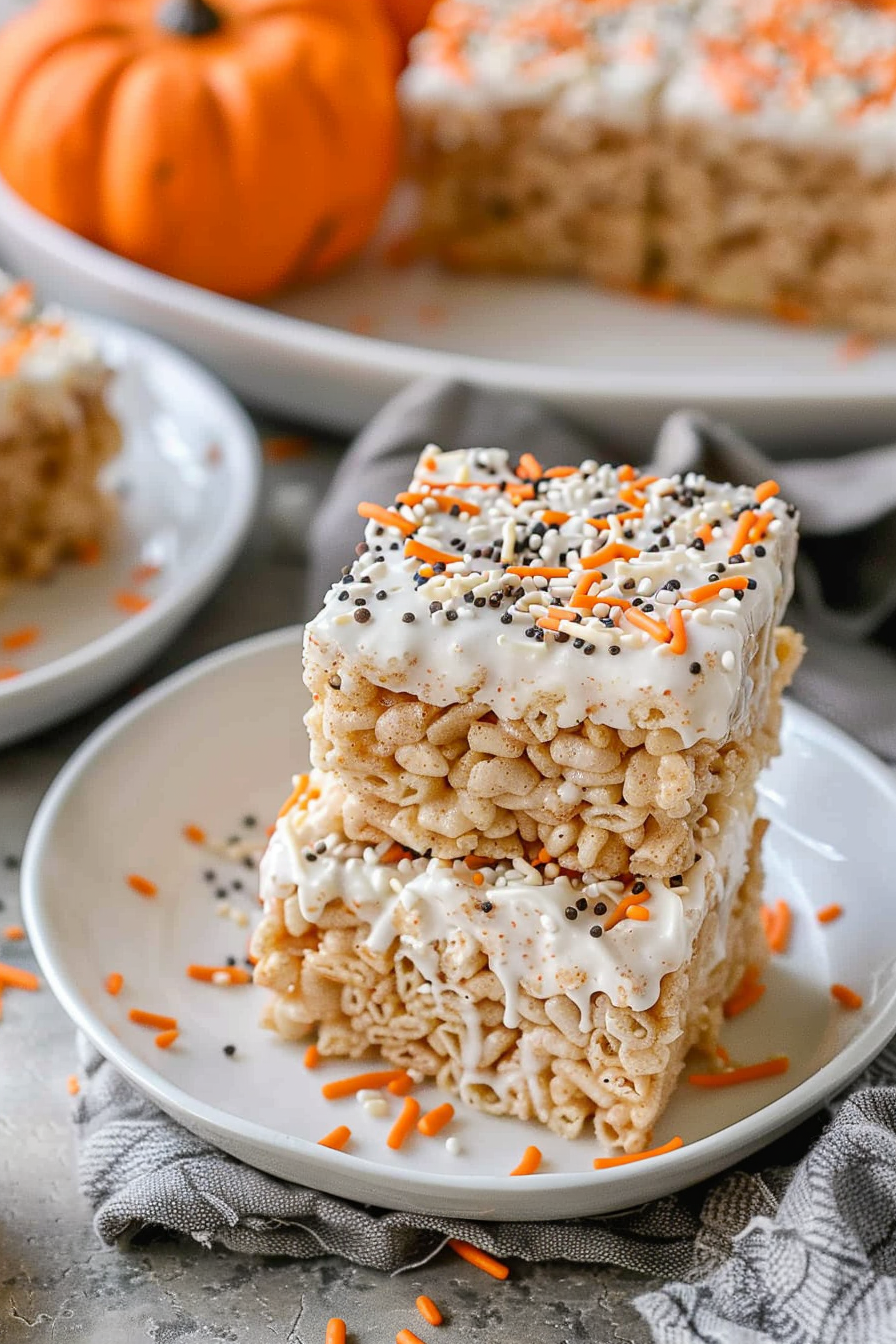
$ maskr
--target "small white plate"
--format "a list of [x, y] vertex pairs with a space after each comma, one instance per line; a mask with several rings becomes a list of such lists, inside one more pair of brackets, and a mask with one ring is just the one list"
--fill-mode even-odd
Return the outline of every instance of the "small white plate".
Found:
[[36, 278], [47, 294], [150, 330], [190, 351], [254, 404], [346, 432], [358, 430], [381, 405], [415, 377], [458, 378], [514, 394], [537, 396], [630, 448], [648, 448], [667, 413], [693, 405], [730, 423], [777, 455], [797, 455], [884, 442], [896, 432], [896, 343], [882, 344], [864, 358], [847, 363], [840, 357], [844, 333], [813, 331], [772, 322], [715, 315], [695, 308], [666, 306], [601, 291], [585, 283], [520, 278], [450, 275], [422, 265], [396, 272], [378, 259], [380, 247], [327, 282], [286, 292], [266, 305], [243, 303], [169, 278], [116, 256], [39, 215], [0, 182], [0, 247], [17, 272]]
[[[223, 576], [242, 544], [255, 511], [260, 479], [260, 453], [253, 425], [226, 388], [193, 361], [156, 339], [114, 323], [73, 314], [73, 319], [96, 337], [117, 373], [109, 398], [125, 432], [122, 452], [105, 468], [106, 485], [121, 496], [118, 522], [98, 564], [64, 564], [46, 581], [17, 585], [0, 605], [0, 665], [17, 669], [20, 675], [0, 680], [0, 747], [74, 714], [118, 686], [169, 642]], [[40, 637], [26, 649], [4, 650], [3, 638], [36, 626]], [[149, 606], [136, 612], [121, 609], [122, 593], [149, 600]]]
[[[763, 1001], [726, 1027], [725, 1039], [734, 1057], [747, 1061], [786, 1051], [793, 1062], [784, 1077], [707, 1093], [683, 1082], [656, 1136], [658, 1144], [679, 1133], [687, 1146], [668, 1155], [601, 1172], [593, 1171], [594, 1137], [569, 1142], [534, 1124], [481, 1115], [459, 1104], [452, 1127], [464, 1151], [453, 1157], [441, 1141], [415, 1137], [396, 1155], [384, 1145], [390, 1120], [369, 1118], [356, 1100], [325, 1102], [320, 1082], [365, 1067], [334, 1062], [310, 1072], [303, 1067], [303, 1045], [286, 1044], [256, 1026], [265, 993], [250, 986], [222, 988], [189, 980], [183, 970], [191, 960], [213, 965], [245, 953], [246, 929], [215, 913], [256, 914], [254, 874], [201, 852], [182, 837], [184, 824], [200, 825], [210, 834], [259, 836], [308, 754], [301, 716], [308, 699], [301, 686], [300, 631], [287, 631], [247, 642], [199, 662], [122, 710], [82, 747], [47, 794], [27, 842], [22, 875], [26, 921], [43, 973], [69, 1015], [132, 1082], [190, 1129], [263, 1170], [340, 1195], [383, 1206], [495, 1219], [537, 1219], [605, 1213], [654, 1198], [709, 1176], [786, 1131], [847, 1083], [882, 1047], [896, 1028], [896, 928], [886, 838], [896, 825], [896, 789], [884, 768], [841, 733], [799, 707], [787, 707], [784, 752], [764, 782], [763, 806], [773, 822], [766, 845], [769, 898], [786, 897], [796, 912], [790, 952], [774, 960]], [[174, 1049], [155, 1049], [152, 1033], [127, 1021], [130, 1006], [175, 1015], [183, 1031]], [[543, 1172], [525, 1179], [506, 1176], [531, 1142], [544, 1152]], [[860, 1013], [839, 1009], [828, 992], [834, 980], [853, 986], [866, 997]], [[326, 1151], [315, 1141], [342, 1122], [354, 1131], [349, 1152]], [[158, 896], [144, 900], [125, 884], [134, 871], [158, 883]], [[821, 927], [812, 912], [836, 900], [847, 910], [839, 922]], [[126, 985], [118, 999], [105, 994], [102, 983], [111, 970], [123, 973]], [[426, 1086], [420, 1099], [429, 1106], [445, 1096]]]

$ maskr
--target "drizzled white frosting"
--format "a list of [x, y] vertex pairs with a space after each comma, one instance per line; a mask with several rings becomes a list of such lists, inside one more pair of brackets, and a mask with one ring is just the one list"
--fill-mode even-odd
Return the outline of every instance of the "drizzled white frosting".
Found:
[[721, 123], [738, 134], [795, 145], [845, 150], [857, 156], [868, 171], [893, 170], [896, 156], [896, 16], [883, 6], [854, 4], [839, 0], [755, 0], [740, 4], [727, 0], [704, 0], [696, 9], [691, 36], [661, 97], [661, 113], [667, 118]]
[[597, 116], [622, 123], [643, 122], [659, 85], [683, 39], [693, 0], [528, 0], [475, 0], [474, 4], [445, 0], [433, 12], [428, 27], [411, 43], [411, 63], [399, 83], [400, 96], [407, 106], [449, 105], [470, 109], [522, 107], [556, 100], [558, 110], [570, 116]]
[[[400, 928], [400, 949], [420, 971], [430, 994], [448, 988], [439, 973], [437, 943], [459, 952], [480, 948], [504, 990], [504, 1025], [517, 1026], [520, 989], [542, 998], [565, 994], [578, 1006], [583, 1027], [589, 1025], [592, 995], [604, 992], [615, 1006], [644, 1012], [657, 1002], [663, 977], [686, 963], [709, 908], [719, 908], [716, 962], [723, 958], [730, 905], [743, 879], [751, 820], [748, 806], [721, 804], [714, 816], [705, 819], [699, 832], [701, 857], [674, 888], [662, 880], [647, 879], [640, 901], [651, 917], [643, 922], [624, 918], [597, 939], [589, 930], [606, 922], [625, 890], [621, 882], [591, 882], [556, 876], [550, 881], [521, 861], [480, 869], [481, 886], [465, 863], [409, 858], [390, 866], [379, 861], [386, 844], [371, 849], [346, 840], [340, 823], [344, 793], [332, 775], [314, 774], [319, 797], [280, 816], [261, 864], [261, 894], [266, 909], [295, 893], [302, 920], [311, 926], [332, 902], [340, 901], [370, 928], [367, 944], [377, 952], [388, 949]], [[563, 912], [584, 897], [588, 909], [571, 919]], [[599, 917], [592, 912], [597, 901], [608, 907]], [[303, 931], [291, 918], [290, 933]]]
[[[522, 485], [502, 449], [473, 449], [443, 454], [431, 446], [423, 453], [411, 487], [412, 496], [428, 490], [459, 500], [460, 516], [440, 510], [431, 499], [395, 507], [408, 526], [416, 524], [413, 541], [458, 558], [444, 573], [432, 573], [423, 560], [407, 555], [403, 532], [370, 520], [365, 531], [367, 549], [328, 594], [322, 611], [306, 628], [306, 657], [310, 682], [341, 653], [342, 690], [350, 695], [353, 676], [441, 707], [472, 700], [504, 717], [518, 720], [534, 709], [552, 709], [562, 730], [590, 718], [615, 729], [673, 727], [687, 747], [702, 739], [721, 741], [745, 725], [753, 686], [750, 669], [766, 674], [774, 663], [768, 642], [791, 594], [796, 518], [777, 496], [758, 504], [752, 488], [713, 484], [697, 474], [654, 481], [639, 488], [643, 517], [613, 517], [634, 512], [629, 471], [587, 462], [570, 475], [535, 482], [536, 498], [516, 500], [513, 491]], [[583, 573], [581, 562], [612, 542], [637, 552], [591, 569], [590, 596], [615, 600], [595, 606], [578, 623], [562, 617], [558, 632], [546, 632], [537, 625], [558, 601], [567, 610]], [[681, 613], [688, 649], [680, 655], [632, 623], [618, 601], [629, 601], [654, 620], [666, 622], [673, 607]], [[730, 558], [737, 514], [750, 508], [768, 526], [759, 545], [743, 544], [737, 561]], [[686, 594], [726, 575], [751, 584], [744, 592], [723, 588], [713, 599], [695, 603]], [[509, 574], [513, 563], [567, 569], [570, 573], [549, 579]], [[544, 512], [568, 515], [566, 521], [544, 524]], [[706, 542], [695, 535], [709, 524], [713, 533]], [[464, 500], [481, 511], [465, 515]], [[605, 518], [604, 531], [587, 520]]]
[[100, 392], [108, 378], [109, 370], [94, 340], [84, 331], [66, 321], [63, 311], [55, 306], [42, 309], [27, 297], [4, 308], [22, 289], [21, 285], [0, 270], [0, 439], [14, 435], [24, 417], [34, 416], [51, 423], [80, 423], [82, 411], [76, 399]]

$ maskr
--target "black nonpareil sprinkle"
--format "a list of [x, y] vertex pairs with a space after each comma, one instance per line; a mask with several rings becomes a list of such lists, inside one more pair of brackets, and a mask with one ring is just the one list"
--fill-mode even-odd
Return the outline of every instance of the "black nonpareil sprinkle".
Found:
[[526, 627], [525, 633], [526, 637], [533, 638], [536, 634], [536, 629], [534, 626]]
[[702, 670], [700, 662], [691, 662], [689, 670], [694, 675], [698, 675]]
[[375, 594], [376, 600], [385, 600], [387, 596], [386, 590], [380, 590]]
[[682, 875], [675, 875], [669, 878], [670, 887], [675, 888], [682, 886], [683, 882], [683, 878]]
[[208, 869], [203, 874], [204, 881], [211, 882], [216, 879], [216, 874], [214, 870]]
[[595, 903], [593, 910], [593, 914], [596, 916], [601, 916], [607, 913], [607, 907], [605, 903], [601, 901]]
[[587, 900], [584, 898], [579, 898], [576, 902], [576, 908], [580, 911], [585, 911], [587, 908]]
[[474, 600], [474, 595], [472, 591], [468, 591], [464, 593], [463, 600], [467, 603], [471, 604]]
[[236, 1046], [232, 1044], [228, 1044], [223, 1047], [223, 1052], [226, 1056], [231, 1057], [235, 1056], [236, 1050]]
[[402, 614], [402, 621], [405, 623], [410, 623], [414, 622], [415, 618], [414, 613], [407, 611]]
[[248, 829], [254, 828], [257, 824], [257, 817], [251, 814], [248, 814], [243, 817], [243, 825]]
[[505, 612], [501, 617], [501, 623], [506, 624], [510, 624], [512, 621], [512, 616], [510, 612]]
[[603, 928], [599, 925], [594, 925], [589, 928], [589, 933], [592, 938], [600, 938], [603, 934]]
[[441, 611], [443, 604], [439, 601], [432, 601], [429, 606], [430, 613], [435, 613]]
[[456, 610], [448, 610], [446, 613], [446, 619], [450, 622], [456, 621], [458, 618], [458, 614]]
[[354, 605], [357, 607], [361, 607], [366, 605], [366, 598], [358, 596], [354, 600]]
[[225, 964], [232, 967], [236, 965], [236, 959], [232, 956], [228, 956], [225, 960]]
[[754, 546], [754, 556], [761, 558], [765, 557], [766, 553], [766, 548], [760, 545]]
[[569, 920], [575, 920], [578, 916], [578, 912], [574, 906], [568, 906], [565, 910], [565, 917]]
[[747, 586], [748, 590], [755, 590], [757, 587], [757, 581], [752, 578], [748, 578], [747, 582]]
[[496, 592], [489, 595], [488, 602], [489, 606], [496, 608], [501, 605], [502, 597], [500, 593]]
[[354, 613], [354, 620], [359, 623], [365, 623], [371, 619], [371, 611], [365, 607], [356, 609]]
[[596, 647], [593, 643], [587, 643], [583, 650], [583, 654], [587, 656], [595, 653]]
[[624, 580], [621, 586], [623, 590], [628, 591], [635, 588], [636, 584], [634, 578], [629, 578]]
[[579, 649], [583, 649], [585, 641], [580, 637], [576, 637], [573, 641], [574, 648]]
[[349, 596], [348, 592], [345, 590], [341, 590], [338, 595], [338, 600], [343, 601], [348, 600]]
[[215, 895], [218, 900], [227, 898], [228, 892], [226, 888], [221, 887], [221, 888], [216, 889]]
[[695, 538], [691, 543], [691, 548], [700, 551], [705, 551], [705, 544], [701, 538]]
[[620, 646], [616, 645], [611, 645], [608, 650], [609, 654], [614, 656], [620, 654], [621, 650]]
[[244, 885], [241, 879], [233, 879], [231, 882], [231, 889], [242, 892]]
[[20, 865], [20, 861], [18, 857], [12, 854], [6, 854], [3, 861], [4, 867], [8, 870], [13, 871], [18, 869]]
[[485, 607], [486, 603], [486, 599], [482, 596], [477, 596], [474, 600], [474, 607], [479, 608]]
[[632, 889], [632, 893], [636, 895], [642, 894], [646, 889], [646, 884], [642, 881], [639, 880], [634, 883]]
[[490, 913], [493, 908], [493, 903], [490, 901], [485, 901], [481, 903], [480, 909], [485, 913]]

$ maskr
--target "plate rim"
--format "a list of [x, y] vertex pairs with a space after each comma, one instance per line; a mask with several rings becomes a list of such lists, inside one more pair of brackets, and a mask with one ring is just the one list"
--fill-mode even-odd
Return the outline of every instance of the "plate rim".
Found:
[[[230, 663], [256, 659], [290, 645], [300, 652], [303, 626], [297, 624], [234, 643], [201, 658], [168, 677], [117, 711], [86, 739], [54, 779], [39, 806], [28, 834], [21, 864], [21, 903], [29, 938], [46, 982], [71, 1020], [131, 1083], [186, 1127], [207, 1137], [209, 1132], [235, 1138], [255, 1147], [309, 1159], [309, 1172], [301, 1182], [314, 1188], [320, 1172], [342, 1185], [353, 1175], [362, 1181], [382, 1179], [384, 1171], [393, 1185], [397, 1173], [370, 1159], [324, 1149], [312, 1141], [237, 1117], [195, 1098], [134, 1055], [125, 1043], [96, 1019], [63, 968], [56, 965], [43, 925], [40, 873], [42, 858], [57, 818], [75, 786], [110, 742], [137, 720], [196, 681]], [[677, 1150], [650, 1160], [651, 1199], [674, 1192], [727, 1168], [797, 1124], [858, 1075], [896, 1033], [896, 997], [888, 1008], [862, 1027], [856, 1037], [810, 1077], [780, 1097], [736, 1121]], [[399, 1188], [412, 1199], [384, 1207], [414, 1208], [414, 1196], [426, 1203], [434, 1195], [473, 1194], [498, 1200], [499, 1210], [477, 1216], [507, 1218], [508, 1197], [513, 1190], [560, 1194], [592, 1183], [608, 1193], [605, 1212], [645, 1202], [637, 1190], [644, 1172], [636, 1163], [606, 1170], [536, 1173], [523, 1184], [506, 1175], [488, 1177], [403, 1170]], [[896, 813], [896, 782], [887, 766], [845, 732], [803, 706], [786, 699], [785, 714], [832, 744], [887, 796]]]
[[47, 662], [0, 683], [0, 707], [9, 708], [17, 698], [41, 690], [103, 663], [136, 642], [149, 639], [186, 610], [192, 610], [210, 593], [218, 577], [225, 573], [243, 547], [258, 507], [263, 479], [259, 435], [245, 410], [223, 382], [194, 358], [163, 339], [122, 322], [66, 307], [65, 311], [74, 323], [101, 339], [105, 336], [123, 342], [139, 362], [143, 352], [179, 365], [183, 373], [202, 386], [203, 395], [214, 400], [219, 412], [229, 423], [229, 440], [222, 445], [227, 465], [233, 476], [233, 487], [225, 498], [220, 527], [213, 532], [208, 547], [199, 555], [188, 576], [175, 575], [174, 582], [145, 608], [110, 630]]
[[[821, 403], [843, 406], [896, 403], [896, 390], [883, 385], [872, 390], [851, 379], [854, 367], [848, 363], [837, 369], [837, 378], [787, 373], [794, 381], [777, 392], [770, 392], [767, 379], [760, 375], [738, 378], [735, 370], [726, 370], [723, 380], [716, 372], [711, 388], [676, 371], [627, 374], [623, 371], [579, 370], [454, 351], [443, 351], [373, 336], [366, 336], [284, 313], [260, 303], [233, 298], [172, 277], [131, 260], [81, 236], [33, 208], [0, 177], [0, 227], [29, 235], [58, 261], [86, 276], [95, 276], [99, 266], [122, 291], [174, 316], [186, 312], [212, 326], [223, 327], [231, 337], [248, 334], [260, 345], [301, 356], [347, 375], [409, 380], [426, 377], [467, 379], [480, 385], [546, 397], [577, 398], [608, 405], [622, 399], [660, 405], [673, 397], [679, 406], [696, 401], [705, 408], [720, 410], [735, 400], [756, 409], [768, 402], [793, 409]], [[740, 320], [737, 314], [719, 314], [720, 320]]]

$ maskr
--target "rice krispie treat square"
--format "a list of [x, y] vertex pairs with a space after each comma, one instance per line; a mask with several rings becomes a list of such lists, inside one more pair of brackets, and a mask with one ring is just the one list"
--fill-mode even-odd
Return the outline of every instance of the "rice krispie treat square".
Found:
[[0, 595], [13, 581], [40, 577], [84, 546], [94, 547], [111, 524], [115, 507], [98, 480], [100, 469], [120, 448], [122, 434], [105, 398], [112, 374], [91, 337], [70, 324], [58, 310], [39, 310], [28, 282], [14, 282], [0, 272]]
[[654, 877], [679, 875], [695, 861], [696, 829], [712, 798], [748, 788], [777, 747], [780, 696], [802, 654], [799, 636], [778, 625], [791, 592], [797, 526], [795, 510], [781, 501], [773, 481], [756, 488], [719, 485], [695, 475], [665, 479], [595, 462], [545, 471], [531, 455], [514, 467], [501, 449], [442, 452], [432, 446], [423, 453], [410, 486], [390, 508], [360, 506], [367, 523], [365, 542], [305, 633], [305, 678], [315, 701], [307, 718], [315, 767], [336, 773], [348, 793], [343, 819], [349, 837], [373, 844], [389, 838], [420, 854], [556, 861], [566, 869], [608, 879], [627, 872]]

